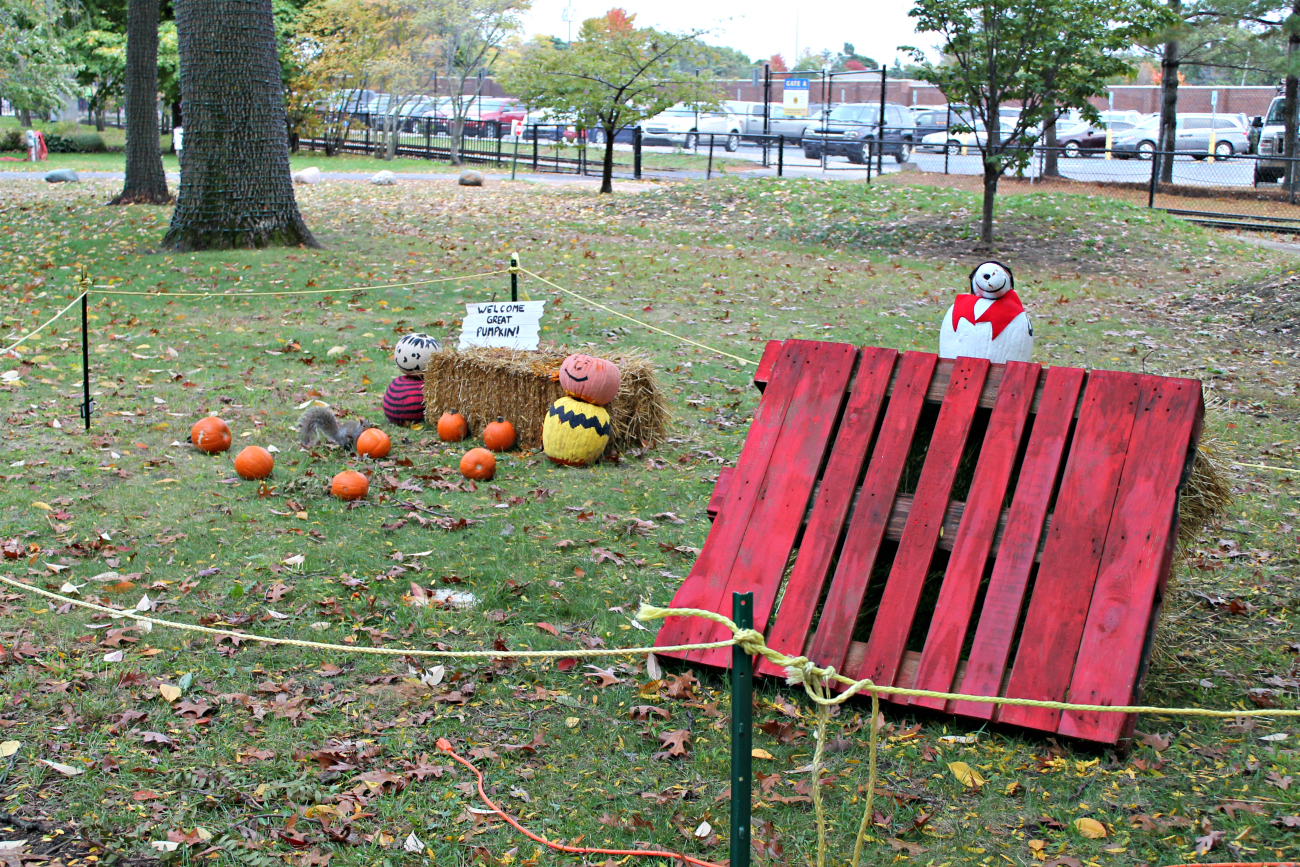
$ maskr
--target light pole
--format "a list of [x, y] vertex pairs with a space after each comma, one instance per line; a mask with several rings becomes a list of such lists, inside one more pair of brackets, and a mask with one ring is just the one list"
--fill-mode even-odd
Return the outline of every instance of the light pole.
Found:
[[561, 15], [562, 20], [567, 23], [567, 29], [566, 50], [571, 43], [572, 29], [572, 23], [575, 18], [575, 12], [571, 1], [563, 11]]

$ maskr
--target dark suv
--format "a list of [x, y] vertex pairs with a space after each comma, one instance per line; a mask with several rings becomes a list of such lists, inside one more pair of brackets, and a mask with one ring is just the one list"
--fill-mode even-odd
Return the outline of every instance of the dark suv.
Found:
[[915, 125], [910, 111], [900, 104], [885, 103], [883, 131], [881, 123], [881, 106], [877, 103], [847, 103], [834, 107], [821, 125], [810, 125], [803, 131], [802, 142], [803, 151], [806, 159], [820, 159], [823, 152], [829, 155], [845, 155], [851, 163], [866, 163], [868, 154], [875, 151], [877, 139], [885, 153], [892, 155], [899, 164], [909, 160], [915, 138]]

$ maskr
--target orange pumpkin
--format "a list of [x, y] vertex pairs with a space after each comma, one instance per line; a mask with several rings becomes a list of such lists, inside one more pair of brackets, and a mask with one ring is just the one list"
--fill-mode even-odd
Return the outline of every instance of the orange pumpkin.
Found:
[[231, 433], [226, 423], [217, 417], [207, 417], [194, 424], [190, 436], [191, 441], [196, 448], [207, 453], [218, 453], [226, 451], [230, 448], [232, 441]]
[[438, 434], [441, 440], [447, 442], [457, 442], [463, 440], [468, 434], [468, 425], [465, 417], [454, 409], [448, 412], [444, 412], [437, 423]]
[[475, 448], [468, 451], [461, 459], [459, 465], [460, 472], [467, 478], [474, 480], [489, 480], [493, 478], [496, 466], [496, 459], [492, 452], [484, 448]]
[[566, 393], [575, 398], [592, 404], [602, 406], [608, 404], [617, 396], [621, 381], [621, 375], [618, 367], [613, 362], [583, 354], [574, 354], [567, 357], [561, 365], [558, 378], [560, 384]]
[[517, 438], [516, 431], [512, 423], [499, 416], [496, 421], [485, 426], [483, 434], [484, 444], [491, 450], [495, 452], [502, 452], [507, 451], [513, 447]]
[[247, 480], [258, 480], [267, 478], [273, 470], [274, 460], [270, 452], [263, 448], [256, 446], [250, 446], [243, 449], [236, 457], [234, 461], [234, 468], [240, 477]]
[[371, 428], [364, 431], [358, 438], [356, 442], [356, 450], [358, 454], [375, 459], [380, 459], [388, 455], [391, 449], [391, 440], [385, 432], [377, 428]]
[[333, 477], [331, 488], [331, 494], [341, 500], [350, 501], [364, 498], [368, 491], [368, 479], [364, 474], [351, 470], [344, 470]]

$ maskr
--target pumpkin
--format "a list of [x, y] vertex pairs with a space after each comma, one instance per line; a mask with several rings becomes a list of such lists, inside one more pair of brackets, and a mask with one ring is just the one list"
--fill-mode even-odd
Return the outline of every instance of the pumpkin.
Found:
[[561, 364], [558, 377], [560, 385], [568, 395], [582, 401], [601, 406], [608, 404], [616, 397], [619, 390], [621, 379], [619, 368], [613, 362], [583, 354], [571, 354]]
[[369, 428], [360, 435], [356, 442], [356, 452], [361, 455], [375, 459], [380, 459], [388, 455], [391, 449], [391, 440], [385, 432], [377, 428]]
[[495, 452], [502, 452], [507, 451], [513, 447], [517, 437], [515, 429], [512, 423], [499, 416], [496, 421], [485, 426], [483, 434], [484, 442], [487, 448]]
[[438, 434], [441, 440], [447, 442], [457, 442], [463, 440], [468, 434], [468, 427], [465, 417], [454, 409], [448, 412], [444, 412], [437, 423]]
[[270, 452], [263, 448], [256, 446], [250, 446], [243, 449], [236, 457], [234, 461], [234, 467], [238, 475], [245, 480], [258, 480], [267, 478], [272, 472], [274, 464], [274, 459]]
[[484, 448], [472, 448], [461, 459], [459, 465], [460, 472], [467, 478], [474, 480], [489, 480], [494, 477], [496, 466], [496, 459], [492, 452]]
[[402, 375], [394, 378], [385, 391], [382, 400], [382, 409], [385, 417], [391, 424], [409, 424], [424, 421], [423, 380], [414, 376]]
[[226, 423], [217, 417], [207, 417], [194, 424], [190, 436], [191, 441], [196, 448], [207, 453], [218, 453], [226, 451], [230, 448], [232, 441], [231, 433]]
[[422, 373], [428, 364], [432, 353], [442, 348], [439, 340], [429, 335], [422, 333], [411, 333], [400, 338], [396, 344], [394, 352], [394, 361], [398, 368], [405, 374], [415, 374]]
[[566, 396], [555, 401], [548, 411], [543, 426], [542, 436], [544, 453], [555, 463], [573, 466], [585, 466], [598, 460], [607, 446], [611, 429], [609, 412], [602, 407], [587, 403]]
[[344, 470], [333, 477], [331, 485], [331, 494], [341, 500], [350, 501], [364, 498], [368, 491], [368, 479], [364, 474], [351, 470]]

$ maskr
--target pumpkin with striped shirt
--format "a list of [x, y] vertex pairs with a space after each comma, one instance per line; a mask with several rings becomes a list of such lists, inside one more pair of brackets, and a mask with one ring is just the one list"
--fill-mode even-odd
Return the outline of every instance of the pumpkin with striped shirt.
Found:
[[389, 422], [395, 424], [408, 424], [424, 421], [423, 379], [418, 376], [400, 375], [392, 381], [385, 391], [382, 402], [383, 413]]

